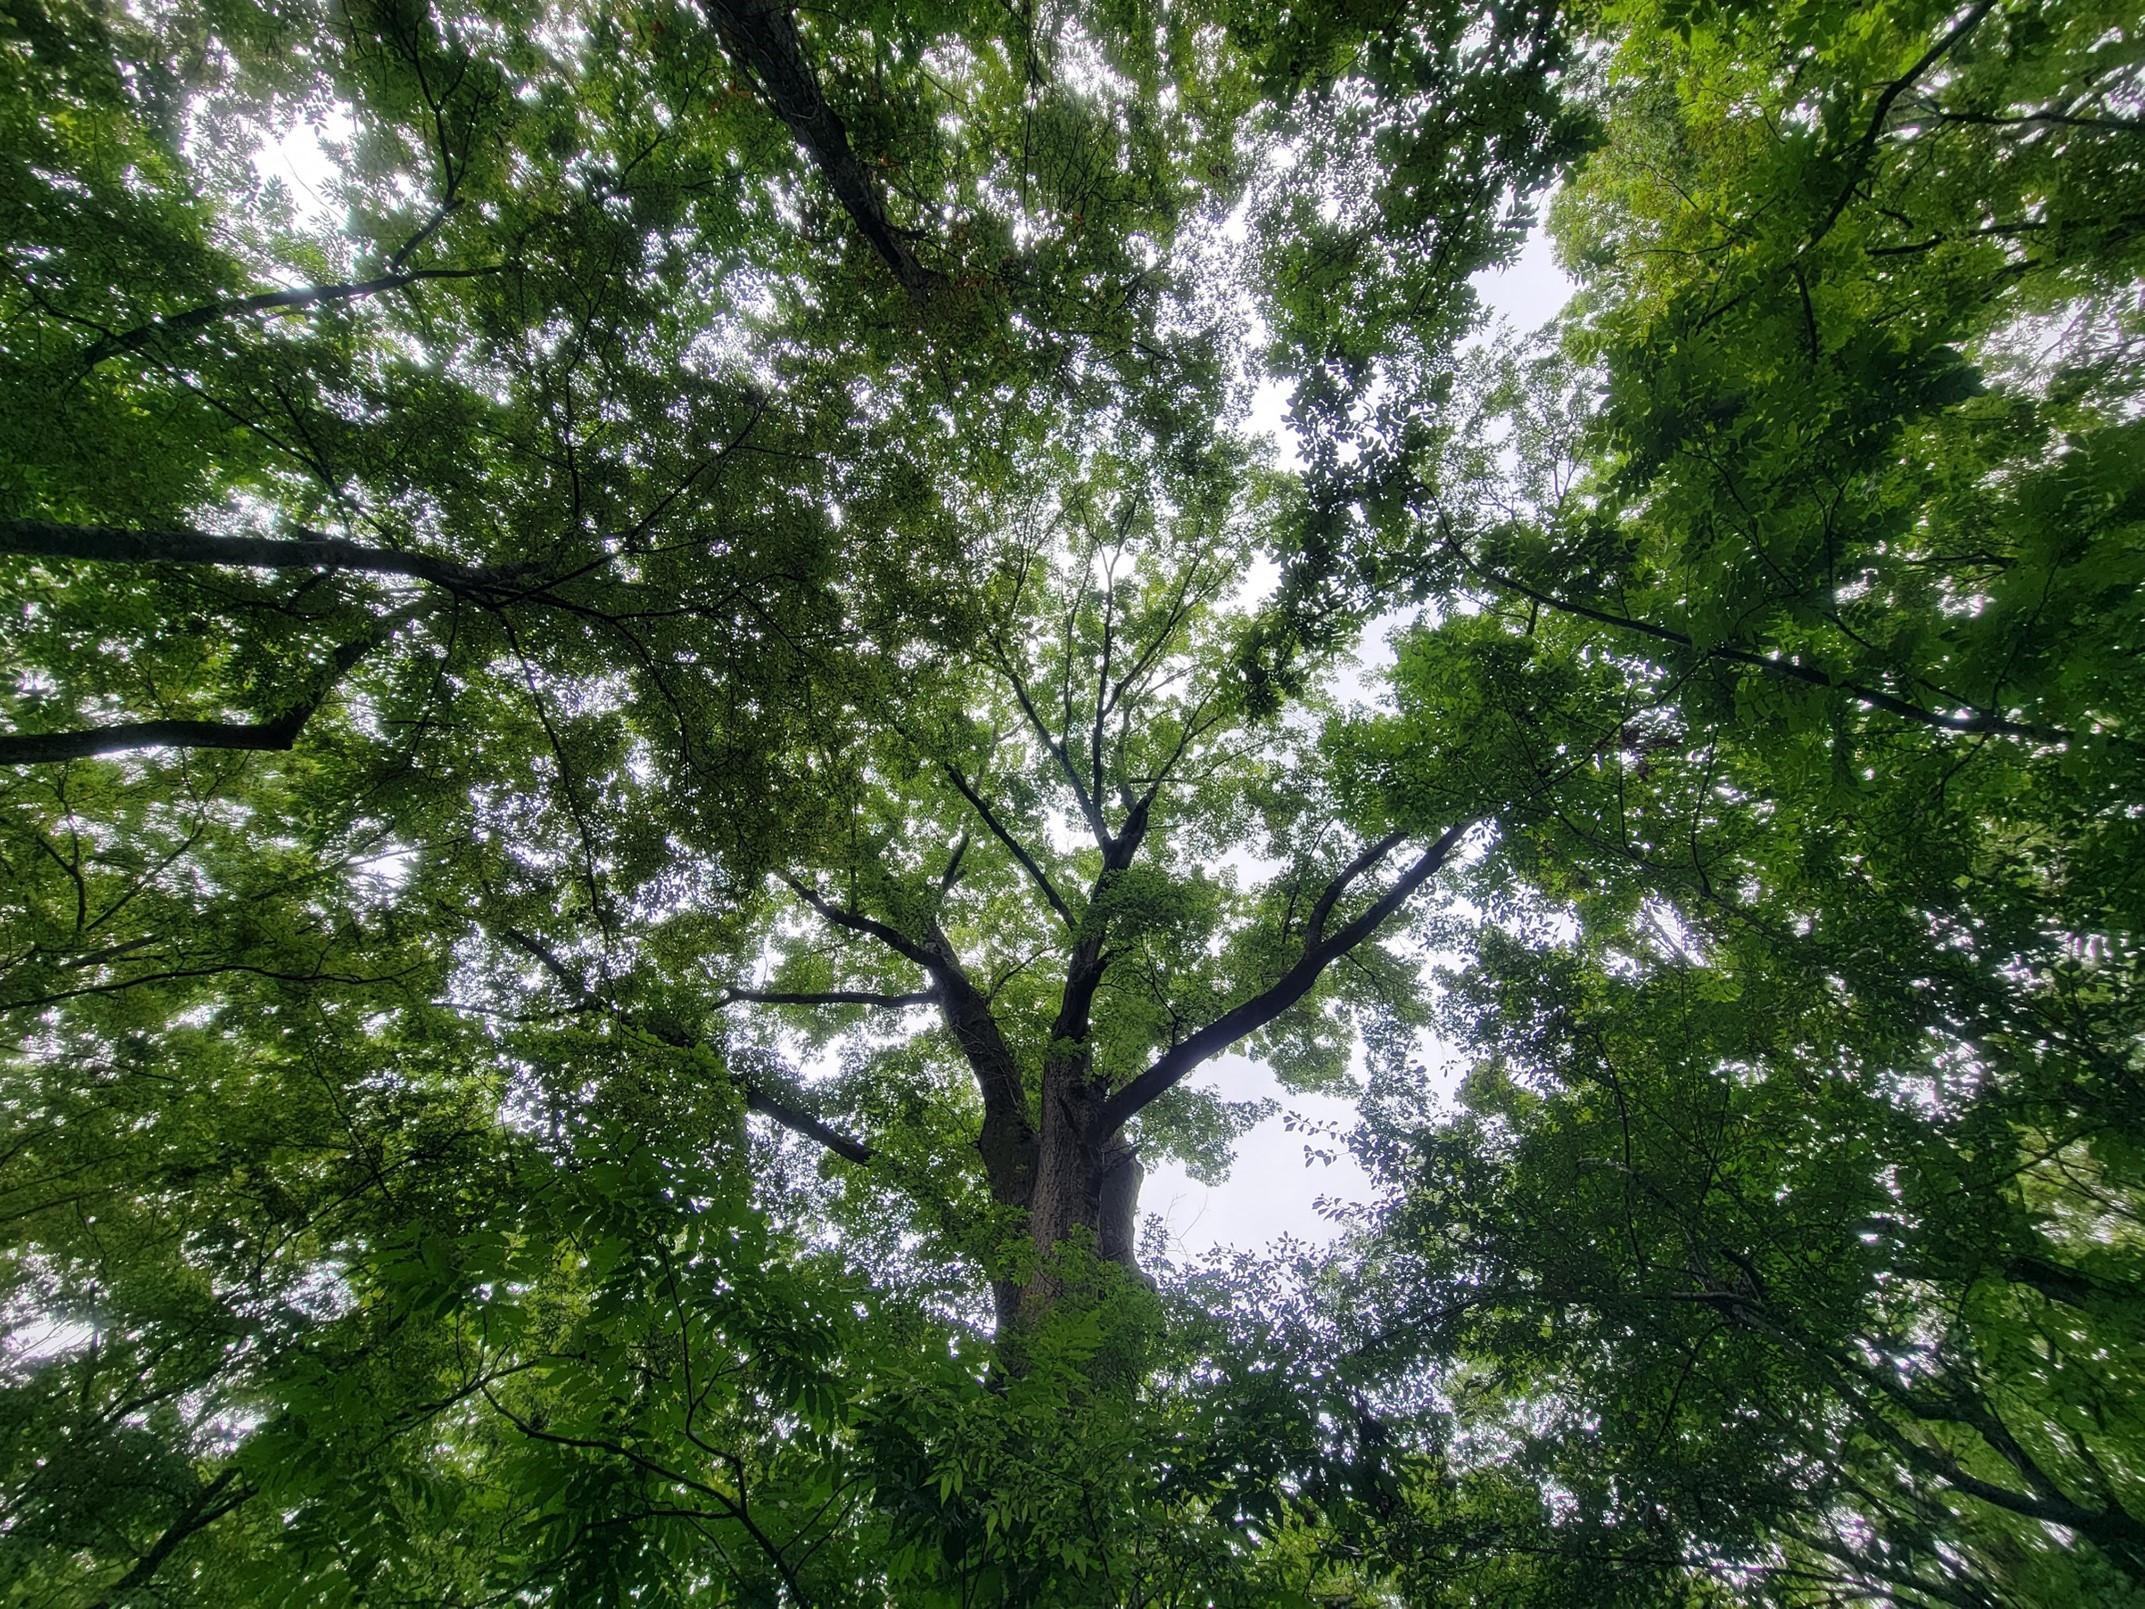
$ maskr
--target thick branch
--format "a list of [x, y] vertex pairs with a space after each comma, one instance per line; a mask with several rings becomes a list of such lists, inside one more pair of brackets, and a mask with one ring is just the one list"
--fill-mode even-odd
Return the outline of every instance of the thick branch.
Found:
[[214, 534], [188, 528], [141, 531], [102, 526], [67, 525], [37, 520], [0, 519], [0, 553], [100, 563], [164, 563], [278, 569], [334, 569], [403, 577], [435, 583], [461, 594], [506, 591], [516, 584], [508, 578], [428, 555], [392, 551], [307, 530], [294, 539]]
[[[871, 1163], [874, 1154], [868, 1145], [836, 1130], [801, 1106], [767, 1074], [749, 1075], [733, 1067], [730, 1076], [740, 1091], [747, 1109], [765, 1116], [861, 1166]], [[698, 1040], [678, 1026], [660, 1021], [644, 1022], [597, 996], [548, 944], [535, 936], [508, 926], [499, 930], [500, 937], [535, 960], [582, 1009], [606, 1011], [624, 1025], [644, 1033], [676, 1050], [698, 1049]]]
[[850, 146], [844, 125], [824, 101], [813, 66], [805, 55], [790, 6], [779, 0], [718, 0], [712, 10], [723, 46], [759, 79], [768, 99], [868, 241], [911, 295], [923, 296], [939, 277], [923, 266], [889, 218], [879, 190]]
[[[1106, 946], [1106, 923], [1090, 923], [1082, 933], [1069, 956], [1059, 1010], [1051, 1031], [1053, 1043], [1084, 1045], [1090, 1032], [1093, 1004], [1112, 957]], [[1088, 899], [1091, 908], [1101, 900], [1109, 880], [1133, 864], [1150, 828], [1155, 789], [1150, 788], [1146, 795], [1133, 802], [1120, 831], [1104, 842], [1101, 867]]]
[[976, 1079], [984, 1107], [983, 1131], [978, 1143], [996, 1199], [1011, 1202], [1024, 1201], [1033, 1167], [1034, 1143], [1019, 1065], [983, 995], [972, 983], [946, 935], [935, 924], [923, 944], [877, 920], [831, 902], [796, 877], [779, 873], [789, 888], [833, 925], [873, 938], [925, 969], [936, 985], [933, 992], [945, 1022]]
[[[1310, 936], [1298, 961], [1272, 985], [1171, 1047], [1134, 1080], [1109, 1098], [1097, 1112], [1091, 1134], [1099, 1144], [1199, 1065], [1278, 1017], [1308, 994], [1328, 966], [1374, 934], [1422, 884], [1444, 866], [1473, 822], [1454, 825], [1422, 853], [1376, 901], [1328, 937]], [[1346, 869], [1327, 890], [1337, 900], [1356, 871]], [[1358, 856], [1356, 866], [1366, 870], [1376, 860]], [[1322, 896], [1321, 903], [1329, 913], [1332, 903]]]
[[1113, 838], [1097, 801], [1088, 791], [1066, 748], [1051, 732], [1033, 703], [1024, 681], [1008, 660], [1002, 665], [1025, 717], [1068, 781], [1098, 846], [1108, 853]]
[[1404, 833], [1394, 832], [1368, 845], [1329, 882], [1314, 904], [1307, 921], [1308, 943], [1315, 944], [1322, 940], [1333, 907], [1355, 880], [1381, 863], [1406, 838]]
[[868, 1145], [838, 1131], [777, 1091], [771, 1080], [761, 1076], [739, 1080], [747, 1110], [766, 1116], [780, 1125], [817, 1142], [827, 1149], [858, 1165], [870, 1165], [874, 1154]]
[[833, 925], [873, 938], [937, 976], [944, 958], [893, 928], [865, 915], [834, 904], [795, 876], [779, 872], [780, 878], [793, 892]]
[[943, 1019], [975, 1076], [984, 1108], [983, 1126], [977, 1143], [995, 1199], [1011, 1203], [1026, 1203], [1035, 1168], [1036, 1136], [1028, 1114], [1025, 1085], [1020, 1066], [985, 996], [969, 979], [945, 933], [934, 923], [930, 936], [931, 949], [939, 959], [934, 967]]
[[382, 622], [380, 631], [337, 649], [311, 697], [268, 720], [254, 723], [232, 723], [176, 719], [130, 722], [64, 732], [0, 734], [0, 765], [24, 765], [67, 761], [107, 754], [159, 748], [206, 749], [287, 752], [345, 674], [410, 613], [406, 609]]
[[736, 989], [724, 991], [723, 1001], [784, 1005], [858, 1005], [898, 1009], [933, 1004], [940, 998], [935, 990], [901, 993], [889, 993], [855, 990], [835, 990], [815, 992], [794, 992]]
[[316, 706], [310, 703], [263, 723], [226, 723], [174, 719], [121, 723], [103, 727], [51, 733], [0, 733], [0, 766], [52, 763], [139, 750], [169, 748], [278, 752], [289, 750]]
[[939, 881], [939, 893], [942, 900], [962, 878], [966, 853], [970, 843], [969, 833], [962, 831], [949, 852], [946, 868], [942, 871]]

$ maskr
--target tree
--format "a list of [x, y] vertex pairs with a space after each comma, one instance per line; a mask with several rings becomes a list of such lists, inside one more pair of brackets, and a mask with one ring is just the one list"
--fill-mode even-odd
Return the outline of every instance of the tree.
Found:
[[[2115, 1595], [2135, 1578], [2135, 914], [2134, 33], [2112, 10], [1885, 6], [1852, 28], [1821, 11], [1386, 7], [429, 8], [18, 8], [6, 26], [4, 618], [15, 681], [0, 693], [8, 1062], [2, 1580], [28, 1602], [1246, 1603], [1815, 1597], [1922, 1603]], [[1300, 1090], [1368, 1083], [1358, 1147], [1390, 1187], [1342, 1255], [1177, 1269], [1139, 1234], [1142, 1166], [1166, 1155], [1218, 1176], [1253, 1109], [1187, 1081], [1239, 1044]], [[1480, 347], [1469, 275], [1517, 247], [1539, 188], [1559, 174], [1558, 231], [1589, 283], [1553, 351]], [[1415, 604], [1382, 711], [1341, 708], [1321, 689], [1366, 620]], [[1303, 469], [1267, 468], [1240, 411], [1257, 372], [1287, 384]], [[1451, 1112], [1419, 1071], [1430, 1026], [1478, 1063]], [[2005, 356], [2039, 330], [2060, 352], [2049, 383]], [[263, 169], [311, 145], [310, 200]]]
[[1762, 1601], [2127, 1602], [2139, 1592], [2141, 1495], [2121, 1449], [2135, 1445], [2136, 1170], [2137, 680], [2123, 660], [2137, 615], [2134, 242], [2104, 223], [2136, 209], [2135, 132], [2120, 109], [2137, 57], [2111, 16], [1897, 7], [1842, 36], [1799, 14], [1710, 15], [1678, 33], [1648, 12], [1612, 66], [1604, 145], [1558, 201], [1561, 246], [1586, 277], [1556, 353], [1513, 363], [1498, 399], [1521, 469], [1469, 498], [1439, 492], [1396, 451], [1379, 472], [1402, 506], [1392, 541], [1448, 608], [1477, 607], [1402, 651], [1400, 716], [1380, 743], [1421, 766], [1467, 713], [1470, 749], [1501, 731], [1517, 765], [1541, 764], [1553, 708], [1623, 712], [1623, 737], [1530, 819], [1512, 816], [1477, 885], [1495, 920], [1445, 1000], [1443, 1027], [1474, 1061], [1456, 1114], [1431, 1118], [1400, 1088], [1368, 1141], [1395, 1193], [1362, 1265], [1363, 1345], [1403, 1377], [1443, 1359], [1441, 1434], [1476, 1438], [1485, 1493], [1537, 1486], [1556, 1501], [1498, 1511], [1546, 1559], [1537, 1588], [1553, 1599], [1579, 1569], [1661, 1584], [1698, 1565]]
[[[17, 8], [8, 21], [6, 451], [8, 876], [5, 1008], [24, 1036], [10, 1067], [8, 1312], [17, 1328], [6, 1424], [10, 1591], [53, 1601], [672, 1594], [732, 1601], [1114, 1596], [1110, 1580], [1268, 1601], [1280, 1563], [1228, 1543], [1228, 1520], [1302, 1472], [1202, 1421], [1191, 1386], [1151, 1404], [1121, 1384], [1172, 1365], [1121, 1292], [1068, 1328], [1024, 1324], [1018, 1372], [889, 1267], [874, 1284], [805, 1217], [821, 1187], [738, 1117], [752, 1110], [873, 1179], [923, 1190], [900, 1224], [960, 1195], [974, 1136], [953, 1091], [854, 1135], [847, 1089], [809, 1088], [734, 1028], [777, 869], [843, 917], [914, 937], [853, 907], [842, 838], [816, 810], [926, 724], [917, 755], [970, 758], [911, 676], [953, 695], [1049, 594], [1050, 551], [1011, 565], [987, 519], [1016, 505], [1109, 516], [1249, 554], [1242, 451], [1227, 442], [1225, 219], [1280, 139], [1346, 154], [1375, 138], [1335, 110], [1461, 67], [1462, 15], [1292, 24], [1191, 10], [1152, 23], [944, 8], [834, 22], [773, 8], [541, 11], [387, 5], [337, 10]], [[1218, 563], [1051, 599], [1075, 631], [1136, 634], [1103, 686], [1145, 722], [1107, 765], [1223, 763]], [[1000, 1171], [997, 1218], [964, 1223], [961, 1248], [1013, 1283], [998, 1230], [1029, 1206], [1039, 1253], [1104, 1224], [1087, 1153], [1121, 1154], [1076, 1054], [1053, 1086], [1097, 1109], [1076, 1123], [992, 1107], [1047, 1193]], [[1419, 285], [1451, 289], [1493, 251], [1519, 161], [1474, 173], [1449, 259]], [[1517, 12], [1480, 68], [1530, 85], [1558, 45], [1547, 19]], [[1552, 104], [1533, 92], [1440, 135], [1518, 148]], [[1010, 846], [978, 834], [965, 888], [1006, 901]], [[950, 954], [933, 954], [929, 988], [974, 1025], [989, 1015]], [[295, 125], [325, 159], [296, 185], [260, 176]], [[1079, 857], [1037, 842], [1031, 864], [1088, 912]], [[1213, 689], [1212, 724], [1157, 685], [1189, 666]], [[1190, 1423], [1204, 1448], [1173, 1471], [1143, 1457]], [[1097, 988], [1108, 925], [1096, 916], [1073, 986]], [[1050, 1432], [1070, 1390], [1091, 1392], [1082, 1438]], [[1035, 1313], [1063, 1272], [1032, 1258]], [[1105, 829], [1127, 870], [1145, 829]], [[1125, 1353], [1111, 1386], [1087, 1333]]]

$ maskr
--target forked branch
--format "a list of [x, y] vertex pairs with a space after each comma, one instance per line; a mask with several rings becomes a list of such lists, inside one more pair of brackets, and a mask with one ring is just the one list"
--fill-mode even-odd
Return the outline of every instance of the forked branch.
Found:
[[990, 830], [1016, 859], [1046, 901], [1069, 929], [1076, 925], [1066, 902], [1032, 854], [1024, 847], [980, 793], [951, 762], [941, 762], [945, 774]]
[[968, 976], [946, 934], [934, 923], [921, 942], [878, 920], [832, 902], [795, 876], [783, 873], [780, 880], [832, 925], [873, 938], [926, 970], [935, 985], [930, 995], [975, 1077], [985, 1110], [979, 1149], [1001, 1199], [1019, 1199], [1032, 1166], [1035, 1138], [1028, 1116], [1021, 1068], [985, 996]]
[[1001, 644], [1000, 669], [1007, 678], [1027, 721], [1068, 782], [1097, 845], [1107, 853], [1112, 843], [1112, 835], [1097, 800], [1088, 790], [1066, 746], [1050, 729], [1033, 702], [1025, 681], [1003, 653]]
[[[869, 1145], [839, 1131], [808, 1111], [769, 1066], [751, 1074], [732, 1067], [730, 1072], [748, 1110], [767, 1116], [782, 1126], [811, 1139], [851, 1162], [867, 1166], [874, 1156]], [[599, 997], [546, 942], [512, 926], [499, 929], [501, 938], [536, 961], [580, 1009], [606, 1013], [625, 1026], [678, 1050], [701, 1048], [698, 1040], [678, 1025], [658, 1019], [645, 1019]]]
[[1419, 887], [1447, 863], [1474, 821], [1457, 824], [1432, 843], [1377, 899], [1327, 937], [1322, 930], [1332, 910], [1352, 884], [1386, 857], [1400, 840], [1395, 834], [1373, 845], [1335, 876], [1321, 895], [1300, 958], [1274, 983], [1178, 1042], [1098, 1109], [1091, 1136], [1099, 1143], [1114, 1135], [1124, 1124], [1204, 1062], [1275, 1019], [1307, 995], [1330, 965], [1373, 935]]

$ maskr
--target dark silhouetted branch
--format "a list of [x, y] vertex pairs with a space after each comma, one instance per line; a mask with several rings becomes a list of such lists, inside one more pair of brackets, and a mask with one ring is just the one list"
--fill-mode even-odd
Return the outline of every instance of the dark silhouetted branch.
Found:
[[1705, 658], [1745, 666], [1811, 686], [1841, 692], [1866, 705], [1936, 729], [1967, 734], [1991, 734], [2049, 743], [2073, 741], [2073, 734], [2064, 729], [2008, 720], [1990, 711], [1972, 710], [1959, 714], [1931, 709], [1867, 685], [1838, 678], [1812, 665], [1726, 644], [1700, 645], [1686, 632], [1617, 614], [1553, 595], [1480, 563], [1448, 536], [1444, 545], [1469, 572], [1480, 579], [1550, 609], [1698, 652]]
[[871, 937], [936, 975], [942, 960], [923, 945], [884, 923], [833, 903], [792, 874], [780, 873], [780, 880], [830, 923], [845, 930]]
[[[764, 1067], [754, 1074], [733, 1067], [728, 1070], [749, 1111], [759, 1113], [859, 1165], [869, 1165], [874, 1154], [868, 1145], [835, 1129], [812, 1113]], [[538, 937], [512, 927], [502, 927], [498, 934], [515, 948], [534, 959], [582, 1010], [604, 1011], [623, 1024], [678, 1050], [700, 1049], [698, 1039], [674, 1024], [644, 1020], [597, 996], [549, 945]]]
[[177, 1547], [255, 1495], [252, 1486], [240, 1484], [235, 1492], [230, 1490], [240, 1474], [236, 1464], [227, 1465], [214, 1479], [202, 1486], [156, 1541], [143, 1552], [132, 1567], [91, 1605], [91, 1609], [108, 1609], [127, 1600], [147, 1584]]
[[470, 279], [498, 273], [504, 264], [474, 267], [414, 269], [403, 268], [368, 280], [290, 289], [216, 300], [176, 314], [156, 318], [134, 329], [100, 340], [84, 350], [80, 362], [85, 371], [115, 356], [140, 350], [163, 336], [200, 328], [224, 319], [266, 313], [299, 311], [307, 308], [361, 299], [424, 281]]
[[20, 519], [0, 520], [0, 553], [97, 563], [160, 563], [282, 569], [331, 569], [402, 577], [434, 583], [460, 593], [481, 595], [509, 590], [517, 584], [510, 578], [427, 555], [393, 551], [308, 530], [290, 539], [216, 534], [183, 527], [148, 531]]
[[712, 9], [717, 31], [726, 50], [758, 79], [767, 99], [871, 245], [907, 291], [919, 297], [927, 293], [940, 277], [919, 262], [902, 232], [891, 223], [880, 192], [849, 143], [845, 127], [824, 100], [813, 65], [806, 57], [791, 7], [780, 0], [717, 0]]
[[62, 732], [0, 734], [0, 765], [23, 765], [60, 762], [109, 754], [159, 748], [288, 751], [343, 676], [410, 613], [406, 610], [388, 618], [374, 634], [338, 648], [312, 696], [266, 721], [250, 723], [173, 719], [132, 722]]
[[815, 992], [791, 992], [745, 989], [733, 989], [724, 991], [723, 1001], [781, 1005], [858, 1005], [898, 1009], [934, 1004], [938, 998], [936, 992], [927, 990], [904, 993], [888, 993], [854, 990], [834, 990]]
[[[1124, 1124], [1204, 1062], [1275, 1019], [1309, 993], [1329, 965], [1372, 936], [1422, 884], [1444, 866], [1474, 822], [1456, 824], [1427, 848], [1376, 900], [1327, 938], [1311, 932], [1297, 962], [1270, 986], [1177, 1043], [1098, 1109], [1091, 1136], [1099, 1143], [1115, 1134]], [[1319, 900], [1313, 927], [1322, 928], [1327, 915], [1352, 881], [1384, 858], [1398, 839], [1386, 839], [1371, 847], [1334, 878]]]
[[1016, 859], [1047, 902], [1069, 929], [1076, 925], [1066, 902], [1031, 854], [1013, 835], [992, 808], [957, 768], [950, 763], [943, 763], [944, 772], [992, 832]]

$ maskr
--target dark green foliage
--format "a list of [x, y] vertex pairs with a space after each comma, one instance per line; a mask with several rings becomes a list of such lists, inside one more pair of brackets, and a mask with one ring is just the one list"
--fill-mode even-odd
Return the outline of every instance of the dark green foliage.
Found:
[[[1591, 1571], [1698, 1573], [1761, 1602], [2128, 1603], [2145, 1579], [2137, 1448], [2140, 883], [2137, 604], [2140, 563], [2134, 231], [2107, 223], [2137, 208], [2136, 35], [2112, 11], [1877, 8], [1848, 28], [1815, 11], [1617, 15], [1631, 30], [1608, 65], [1604, 141], [1556, 203], [1560, 243], [1583, 282], [1554, 353], [1515, 358], [1484, 393], [1517, 465], [1424, 443], [1377, 466], [1399, 493], [1378, 564], [1411, 568], [1451, 617], [1401, 653], [1401, 719], [1361, 743], [1410, 801], [1487, 786], [1522, 795], [1475, 874], [1488, 924], [1444, 996], [1444, 1029], [1473, 1061], [1455, 1114], [1429, 1117], [1397, 1086], [1365, 1142], [1396, 1190], [1359, 1267], [1381, 1366], [1440, 1392], [1424, 1423], [1473, 1444], [1458, 1490], [1509, 1515], [1517, 1482], [1522, 1535]], [[1446, 1558], [1450, 1581], [1494, 1580]]]
[[[14, 3], [0, 26], [0, 1597], [27, 1604], [2117, 1604], [2145, 1598], [2141, 788], [2140, 33], [2112, 4], [1440, 6], [556, 5]], [[1177, 1267], [1135, 1213], [1143, 1164], [1220, 1178], [1261, 1105], [1189, 1076], [1237, 1046], [1295, 1090], [1362, 1094], [1352, 1145], [1380, 1185], [1335, 1249]], [[1551, 227], [1581, 290], [1549, 331], [1480, 339], [1472, 275], [1513, 255], [1552, 183]], [[1325, 690], [1364, 622], [1409, 608], [1377, 708]], [[1303, 468], [1268, 468], [1240, 427], [1256, 380], [1283, 382]], [[1467, 1069], [1441, 1100], [1429, 1053]]]

